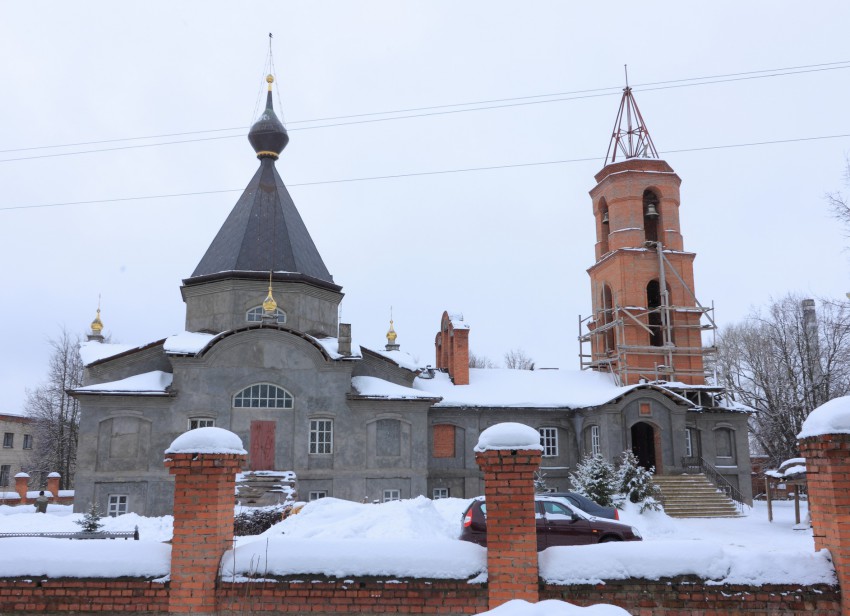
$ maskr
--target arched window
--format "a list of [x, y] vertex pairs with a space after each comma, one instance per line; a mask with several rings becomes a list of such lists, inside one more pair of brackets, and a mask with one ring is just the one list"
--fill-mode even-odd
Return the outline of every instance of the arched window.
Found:
[[602, 255], [606, 254], [609, 250], [608, 238], [610, 233], [609, 212], [607, 203], [603, 197], [600, 202], [598, 207], [600, 216], [600, 235], [599, 240], [601, 247], [601, 253]]
[[658, 232], [660, 223], [660, 201], [657, 195], [652, 191], [648, 189], [643, 192], [643, 208], [644, 220], [645, 240], [654, 242], [659, 241], [659, 236]]
[[[257, 306], [248, 310], [246, 314], [246, 321], [250, 323], [255, 323], [262, 322], [264, 314], [264, 310], [262, 306]], [[286, 313], [278, 308], [275, 312], [277, 319], [277, 323], [282, 324], [286, 323]]]
[[260, 383], [249, 386], [233, 396], [233, 408], [269, 408], [292, 409], [294, 400], [291, 394], [285, 390], [272, 384], [266, 383]]
[[649, 342], [651, 346], [663, 346], [662, 318], [660, 310], [661, 302], [661, 298], [660, 285], [658, 280], [651, 280], [648, 284], [646, 290], [649, 327], [651, 331]]
[[[603, 326], [612, 323], [614, 319], [613, 308], [613, 300], [611, 288], [606, 284], [603, 285], [602, 296], [603, 315], [602, 322]], [[605, 348], [606, 352], [615, 350], [615, 332], [613, 326], [604, 332]]]
[[715, 429], [715, 452], [718, 460], [718, 464], [723, 463], [730, 464], [735, 458], [735, 449], [734, 432], [728, 428], [723, 427]]

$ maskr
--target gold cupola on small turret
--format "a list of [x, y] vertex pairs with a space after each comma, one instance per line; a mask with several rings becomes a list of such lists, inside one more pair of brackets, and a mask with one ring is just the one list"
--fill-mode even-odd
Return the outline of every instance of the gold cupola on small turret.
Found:
[[102, 334], [103, 328], [104, 327], [100, 316], [101, 311], [100, 306], [100, 300], [99, 300], [95, 318], [90, 325], [91, 333], [86, 337], [90, 341], [94, 341], [103, 342], [104, 338]]
[[391, 311], [390, 326], [386, 335], [387, 341], [386, 350], [391, 351], [400, 349], [400, 345], [396, 343], [397, 338], [397, 334], [394, 329], [394, 324], [392, 316], [392, 308]]

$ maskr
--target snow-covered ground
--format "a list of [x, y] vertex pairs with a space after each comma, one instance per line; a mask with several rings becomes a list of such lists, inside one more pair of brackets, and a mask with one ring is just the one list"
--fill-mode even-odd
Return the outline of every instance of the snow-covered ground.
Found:
[[[477, 545], [458, 541], [461, 514], [469, 500], [458, 499], [430, 500], [419, 498], [376, 505], [354, 503], [330, 498], [310, 503], [300, 512], [258, 536], [236, 538], [233, 549], [222, 558], [222, 574], [232, 579], [250, 575], [322, 574], [337, 577], [367, 575], [397, 578], [412, 577], [486, 579], [486, 551]], [[793, 502], [774, 502], [774, 523], [768, 523], [765, 505], [759, 502], [749, 516], [735, 519], [679, 520], [652, 511], [641, 515], [631, 508], [621, 513], [621, 521], [639, 527], [645, 541], [549, 549], [540, 554], [540, 575], [552, 582], [575, 583], [638, 577], [652, 579], [689, 573], [721, 583], [837, 583], [826, 551], [815, 553], [811, 530], [794, 530]], [[172, 517], [147, 518], [129, 514], [115, 518], [104, 518], [105, 530], [140, 530], [140, 541], [76, 541], [57, 539], [0, 539], [0, 576], [76, 576], [109, 577], [123, 575], [167, 576], [171, 546], [161, 543], [171, 538]], [[36, 514], [31, 507], [0, 506], [0, 532], [79, 531], [74, 521], [82, 518], [67, 506], [49, 505], [48, 515]]]

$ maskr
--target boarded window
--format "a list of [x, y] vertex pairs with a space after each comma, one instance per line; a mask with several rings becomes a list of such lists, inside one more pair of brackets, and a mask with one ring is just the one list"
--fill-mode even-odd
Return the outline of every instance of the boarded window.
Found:
[[401, 456], [401, 425], [400, 421], [391, 419], [381, 419], [376, 422], [376, 456]]
[[433, 458], [454, 458], [456, 454], [455, 451], [455, 427], [447, 424], [442, 424], [433, 426]]

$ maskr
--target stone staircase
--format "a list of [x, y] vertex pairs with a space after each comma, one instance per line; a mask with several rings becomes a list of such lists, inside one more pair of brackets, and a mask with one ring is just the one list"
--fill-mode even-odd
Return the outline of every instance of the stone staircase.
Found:
[[698, 518], [741, 517], [738, 505], [721, 491], [703, 474], [687, 474], [683, 475], [653, 476], [653, 482], [661, 489], [661, 500], [668, 516], [679, 518]]
[[262, 506], [282, 504], [293, 499], [295, 494], [295, 474], [287, 471], [248, 471], [237, 474], [236, 483], [236, 502], [243, 505], [257, 507]]

